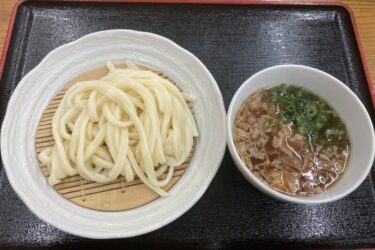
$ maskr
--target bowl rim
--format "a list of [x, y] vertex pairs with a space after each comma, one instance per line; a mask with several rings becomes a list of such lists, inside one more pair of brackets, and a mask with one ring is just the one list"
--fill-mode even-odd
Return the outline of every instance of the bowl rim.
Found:
[[[238, 109], [235, 110], [234, 104], [235, 100], [239, 98], [240, 93], [245, 90], [246, 86], [251, 83], [252, 80], [259, 75], [266, 74], [270, 71], [277, 69], [289, 69], [291, 68], [299, 70], [306, 70], [323, 76], [331, 80], [338, 86], [344, 89], [349, 95], [352, 102], [359, 106], [366, 119], [366, 123], [373, 128], [371, 119], [364, 105], [355, 93], [341, 81], [335, 77], [321, 70], [309, 66], [294, 64], [282, 64], [280, 65], [271, 66], [257, 72], [245, 80], [237, 90], [230, 103], [227, 113], [226, 126], [227, 144], [230, 152], [237, 167], [245, 178], [254, 186], [265, 194], [282, 201], [299, 204], [319, 204], [326, 203], [338, 200], [350, 194], [359, 187], [368, 175], [372, 167], [375, 155], [375, 137], [373, 129], [370, 131], [371, 135], [371, 143], [369, 151], [371, 154], [368, 159], [366, 168], [357, 181], [343, 192], [333, 196], [324, 197], [315, 200], [303, 199], [306, 197], [302, 197], [287, 195], [275, 190], [257, 178], [246, 165], [242, 160], [234, 144], [231, 118], [237, 114]], [[247, 96], [248, 96], [253, 92], [249, 92]]]
[[[11, 98], [17, 96], [18, 100], [21, 90], [31, 77], [39, 71], [41, 67], [59, 52], [93, 37], [98, 37], [107, 35], [111, 36], [118, 33], [140, 37], [144, 36], [159, 40], [168, 45], [175, 48], [188, 57], [202, 70], [208, 79], [212, 88], [213, 88], [215, 97], [220, 105], [216, 108], [220, 116], [223, 129], [222, 133], [225, 133], [225, 118], [226, 114], [223, 97], [216, 81], [208, 69], [196, 56], [173, 41], [160, 35], [154, 33], [127, 29], [109, 29], [88, 34], [70, 42], [62, 45], [52, 50], [31, 70], [21, 79], [10, 97], [1, 127], [1, 155], [5, 171], [8, 179], [11, 186], [18, 196], [31, 212], [45, 222], [63, 231], [74, 235], [88, 238], [99, 239], [124, 238], [137, 236], [151, 232], [160, 228], [172, 222], [188, 211], [203, 195], [211, 183], [217, 172], [223, 159], [226, 147], [225, 137], [224, 136], [221, 144], [217, 145], [217, 153], [216, 164], [210, 166], [212, 174], [206, 178], [200, 189], [191, 197], [192, 199], [186, 202], [183, 207], [164, 220], [146, 227], [134, 231], [112, 232], [102, 232], [98, 230], [83, 231], [81, 228], [77, 228], [73, 225], [67, 226], [67, 223], [59, 224], [59, 221], [46, 215], [35, 206], [35, 202], [32, 202], [32, 197], [28, 197], [23, 192], [22, 183], [17, 182], [17, 177], [10, 169], [10, 156], [7, 149], [8, 140], [3, 135], [7, 133], [10, 127], [12, 114], [11, 110], [16, 104], [16, 98]], [[117, 212], [104, 212], [109, 214], [122, 213], [125, 211]]]

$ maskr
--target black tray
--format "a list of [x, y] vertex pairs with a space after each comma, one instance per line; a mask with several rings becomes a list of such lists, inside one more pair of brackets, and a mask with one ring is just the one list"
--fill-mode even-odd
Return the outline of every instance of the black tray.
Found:
[[[326, 71], [346, 83], [360, 98], [369, 112], [373, 121], [375, 116], [367, 79], [349, 11], [341, 5], [312, 5], [196, 4], [58, 2], [31, 1], [22, 3], [18, 7], [0, 84], [0, 103], [2, 120], [8, 100], [13, 90], [22, 77], [40, 62], [44, 56], [54, 48], [93, 32], [108, 29], [132, 29], [157, 33], [171, 39], [196, 55], [206, 65], [218, 82], [227, 107], [234, 93], [241, 83], [255, 72], [273, 65], [290, 63], [307, 65]], [[145, 235], [128, 239], [97, 241], [72, 236], [60, 231], [36, 218], [18, 198], [10, 186], [2, 166], [0, 166], [0, 247], [36, 247], [58, 246], [62, 247], [85, 246], [100, 248], [118, 246], [129, 249], [154, 247], [171, 249], [184, 248], [246, 248], [250, 246], [313, 247], [332, 247], [375, 246], [375, 219], [374, 168], [371, 174], [357, 190], [342, 200], [326, 204], [309, 206], [284, 203], [268, 197], [251, 186], [241, 175], [227, 151], [219, 171], [202, 199], [190, 210], [177, 220], [161, 229]]]

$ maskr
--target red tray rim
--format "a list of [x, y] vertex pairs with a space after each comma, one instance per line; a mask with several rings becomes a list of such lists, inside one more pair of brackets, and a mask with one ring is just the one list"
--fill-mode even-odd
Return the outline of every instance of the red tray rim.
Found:
[[[372, 101], [373, 107], [375, 110], [375, 87], [371, 77], [369, 67], [367, 62], [363, 45], [359, 35], [358, 27], [355, 19], [353, 10], [346, 4], [339, 2], [301, 2], [290, 0], [284, 1], [280, 0], [209, 0], [59, 0], [63, 2], [90, 2], [121, 3], [178, 3], [201, 4], [226, 4], [249, 5], [286, 5], [303, 6], [307, 5], [318, 6], [338, 6], [344, 8], [349, 13], [357, 44], [359, 51], [369, 90]], [[13, 30], [17, 12], [19, 7], [29, 0], [18, 0], [14, 7], [13, 7], [8, 27], [0, 60], [0, 81], [2, 78], [7, 53], [9, 48], [10, 40]]]

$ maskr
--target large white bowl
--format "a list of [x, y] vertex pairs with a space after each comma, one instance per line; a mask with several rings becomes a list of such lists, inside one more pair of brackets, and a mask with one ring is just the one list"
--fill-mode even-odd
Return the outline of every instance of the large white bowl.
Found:
[[[231, 101], [227, 114], [227, 143], [231, 154], [239, 170], [248, 181], [261, 191], [277, 199], [289, 202], [307, 204], [313, 204], [329, 202], [339, 199], [349, 194], [353, 191], [361, 184], [368, 174], [371, 168], [374, 159], [375, 149], [374, 129], [370, 118], [365, 108], [362, 103], [354, 93], [344, 84], [334, 77], [322, 71], [310, 67], [298, 65], [280, 65], [265, 69], [255, 74], [245, 81], [237, 91]], [[322, 97], [329, 102], [332, 106], [340, 115], [347, 127], [351, 143], [351, 155], [347, 168], [342, 177], [334, 186], [323, 193], [306, 197], [291, 196], [276, 191], [261, 181], [252, 173], [241, 159], [234, 144], [233, 137], [233, 126], [236, 114], [240, 106], [247, 97], [258, 90], [281, 83], [286, 83], [303, 87]]]
[[[109, 30], [90, 34], [78, 40], [60, 47], [48, 54], [39, 65], [25, 76], [18, 85], [9, 101], [1, 132], [1, 152], [4, 166], [11, 185], [29, 209], [44, 221], [62, 230], [75, 235], [92, 238], [115, 238], [135, 236], [155, 230], [173, 221], [193, 206], [204, 193], [218, 169], [223, 157], [226, 145], [225, 136], [225, 111], [222, 97], [216, 82], [208, 70], [194, 55], [167, 39], [158, 35], [130, 30]], [[160, 198], [142, 207], [121, 212], [101, 212], [80, 207], [65, 199], [49, 186], [39, 168], [35, 152], [35, 137], [38, 123], [43, 111], [54, 96], [70, 80], [88, 70], [102, 66], [108, 61], [115, 63], [123, 63], [128, 59], [166, 73], [170, 77], [185, 91], [195, 96], [197, 100], [193, 107], [200, 134], [193, 157], [186, 172], [165, 198]]]

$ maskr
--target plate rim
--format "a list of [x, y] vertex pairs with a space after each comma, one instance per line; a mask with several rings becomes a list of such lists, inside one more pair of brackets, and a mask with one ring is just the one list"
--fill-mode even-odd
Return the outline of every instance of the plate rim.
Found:
[[[128, 29], [109, 29], [88, 34], [82, 37], [58, 47], [49, 52], [39, 63], [20, 80], [9, 99], [6, 111], [1, 128], [1, 156], [6, 174], [10, 184], [18, 196], [31, 212], [35, 214], [40, 219], [58, 229], [74, 235], [89, 238], [99, 239], [122, 238], [132, 237], [150, 232], [160, 228], [175, 220], [188, 211], [203, 195], [211, 183], [219, 168], [224, 157], [226, 146], [225, 125], [226, 113], [223, 98], [220, 90], [216, 81], [210, 72], [202, 62], [193, 54], [168, 38], [149, 32], [139, 31]], [[69, 47], [71, 47], [92, 37], [114, 33], [119, 33], [134, 34], [132, 35], [147, 36], [160, 40], [174, 47], [183, 53], [188, 56], [203, 69], [211, 83], [218, 101], [220, 102], [220, 106], [216, 107], [221, 116], [223, 131], [222, 143], [218, 148], [218, 154], [217, 164], [212, 167], [212, 175], [207, 180], [207, 185], [202, 186], [190, 201], [188, 201], [184, 207], [165, 220], [159, 223], [154, 223], [153, 225], [134, 232], [101, 232], [93, 230], [84, 232], [80, 230], [75, 229], [73, 225], [68, 227], [63, 226], [53, 219], [39, 211], [37, 206], [27, 196], [23, 194], [22, 190], [19, 186], [14, 175], [10, 169], [9, 164], [7, 147], [8, 141], [3, 135], [8, 131], [11, 124], [11, 110], [17, 103], [18, 96], [27, 83], [29, 78], [41, 70], [46, 70], [41, 66], [57, 53]]]

